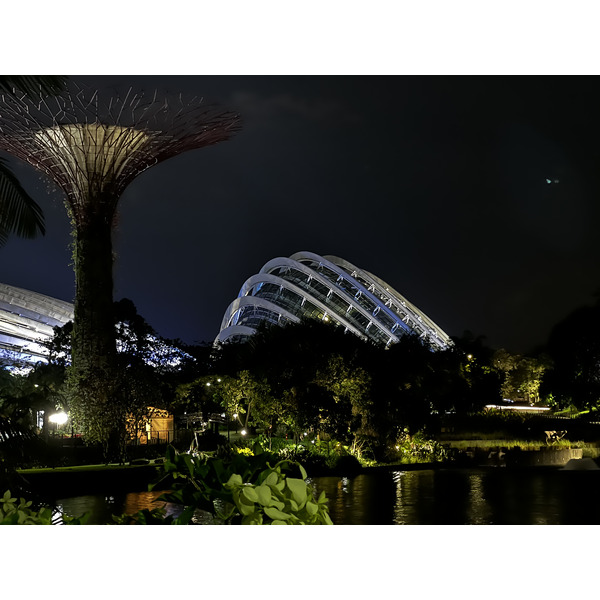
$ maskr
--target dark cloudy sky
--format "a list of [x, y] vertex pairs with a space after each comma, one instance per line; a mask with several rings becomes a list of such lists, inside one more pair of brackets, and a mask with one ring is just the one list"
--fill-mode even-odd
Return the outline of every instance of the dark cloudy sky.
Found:
[[[412, 301], [450, 335], [461, 335], [465, 329], [486, 337], [489, 345], [527, 353], [546, 340], [552, 326], [578, 306], [592, 302], [600, 284], [600, 248], [596, 238], [600, 221], [598, 79], [594, 77], [476, 76], [369, 76], [113, 76], [75, 78], [87, 83], [192, 92], [242, 115], [243, 130], [227, 142], [176, 157], [146, 171], [131, 184], [122, 198], [115, 236], [115, 298], [132, 298], [139, 311], [161, 335], [190, 342], [213, 341], [224, 312], [245, 280], [271, 258], [303, 250], [340, 256], [382, 278]], [[48, 193], [46, 182], [32, 168], [13, 162], [14, 169], [46, 212], [47, 236], [34, 241], [12, 240], [0, 252], [0, 281], [67, 300], [74, 298], [74, 280], [70, 260], [68, 221], [59, 192]]]

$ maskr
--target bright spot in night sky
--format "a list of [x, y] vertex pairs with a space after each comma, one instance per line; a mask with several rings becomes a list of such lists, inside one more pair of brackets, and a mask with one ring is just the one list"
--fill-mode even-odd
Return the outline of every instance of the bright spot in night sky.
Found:
[[553, 184], [551, 183], [558, 184], [559, 182], [559, 180], [558, 179], [554, 179], [554, 180], [546, 178], [546, 183], [549, 184]]

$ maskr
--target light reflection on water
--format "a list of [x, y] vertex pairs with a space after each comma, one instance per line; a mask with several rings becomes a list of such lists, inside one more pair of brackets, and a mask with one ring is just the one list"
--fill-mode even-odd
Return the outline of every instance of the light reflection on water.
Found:
[[[329, 511], [334, 524], [360, 525], [495, 524], [600, 524], [600, 471], [520, 470], [498, 469], [450, 469], [403, 471], [372, 471], [353, 477], [317, 477], [310, 479], [317, 495], [324, 490], [329, 500]], [[143, 509], [165, 506], [167, 514], [178, 515], [181, 511], [180, 507], [155, 501], [161, 492], [137, 492], [116, 496], [83, 496], [58, 500], [59, 507], [68, 515], [77, 516], [91, 511], [90, 524], [112, 523], [112, 514], [131, 514]], [[211, 522], [201, 517], [196, 521], [207, 523]]]
[[409, 525], [444, 524], [522, 524], [600, 524], [600, 471], [570, 472], [552, 469], [513, 471], [506, 469], [441, 469], [431, 470], [369, 472], [345, 481], [332, 477], [315, 477], [313, 483], [318, 492], [324, 490], [330, 499], [329, 506], [331, 518], [336, 524], [405, 524]]
[[55, 502], [58, 510], [71, 517], [81, 516], [86, 512], [91, 514], [86, 524], [109, 524], [114, 523], [111, 515], [133, 514], [144, 509], [164, 508], [167, 515], [178, 516], [181, 512], [181, 508], [176, 505], [156, 500], [164, 492], [158, 491], [142, 491], [110, 496], [88, 495], [59, 499]]
[[492, 516], [491, 509], [486, 499], [483, 481], [481, 474], [472, 474], [468, 476], [469, 490], [469, 494], [467, 514], [471, 515], [469, 523], [474, 524], [488, 524], [492, 523]]

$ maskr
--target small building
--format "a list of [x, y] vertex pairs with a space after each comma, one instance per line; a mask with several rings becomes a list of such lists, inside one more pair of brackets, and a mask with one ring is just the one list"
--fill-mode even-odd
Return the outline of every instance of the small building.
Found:
[[132, 439], [137, 438], [137, 444], [147, 444], [170, 443], [174, 441], [174, 416], [166, 410], [149, 407], [149, 418], [143, 429], [137, 429], [137, 436], [135, 432], [132, 433]]

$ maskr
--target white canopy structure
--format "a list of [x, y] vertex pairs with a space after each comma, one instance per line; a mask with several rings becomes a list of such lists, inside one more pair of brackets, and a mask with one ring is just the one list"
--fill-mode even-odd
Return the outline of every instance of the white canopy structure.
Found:
[[31, 291], [0, 283], [0, 364], [4, 362], [16, 366], [23, 366], [32, 365], [38, 362], [45, 362], [48, 352], [43, 344], [54, 336], [53, 327], [62, 326], [73, 319], [73, 305], [69, 303]]
[[371, 273], [335, 256], [322, 256], [309, 252], [299, 252], [287, 258], [280, 257], [271, 260], [264, 265], [258, 274], [252, 276], [244, 283], [236, 299], [227, 307], [216, 343], [243, 338], [253, 334], [260, 323], [265, 322], [281, 325], [291, 322], [297, 322], [304, 318], [313, 318], [332, 321], [359, 337], [387, 346], [398, 341], [399, 337], [407, 333], [417, 335], [435, 349], [444, 349], [451, 345], [450, 337], [425, 314], [389, 285]]

